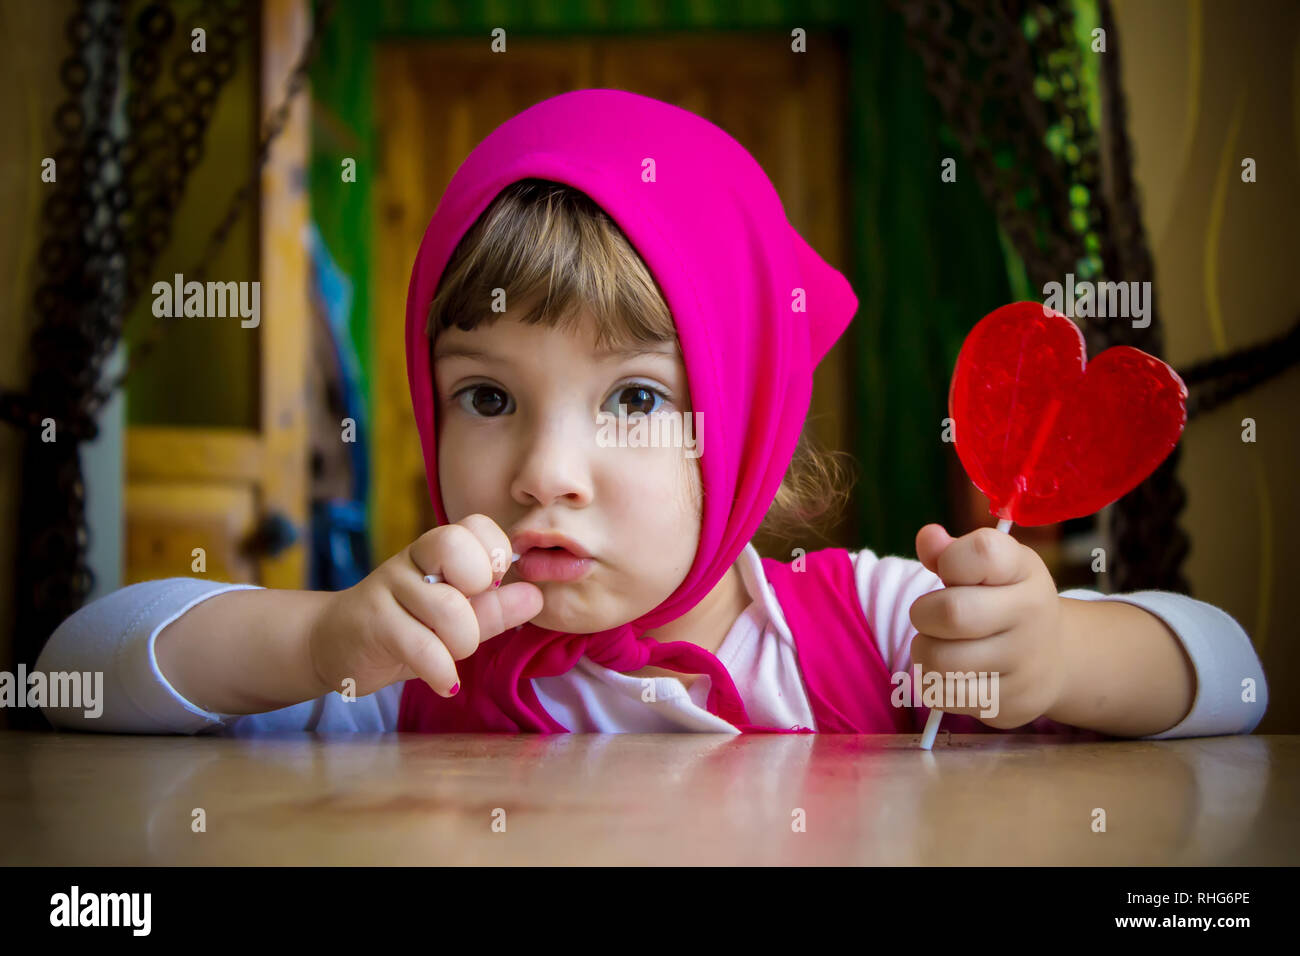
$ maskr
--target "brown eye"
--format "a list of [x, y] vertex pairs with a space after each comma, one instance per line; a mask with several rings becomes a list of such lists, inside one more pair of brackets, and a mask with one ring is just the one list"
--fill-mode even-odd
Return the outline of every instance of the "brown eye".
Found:
[[641, 413], [650, 414], [658, 409], [658, 401], [660, 397], [654, 390], [643, 386], [627, 386], [619, 391], [617, 404], [627, 406], [627, 414]]
[[509, 403], [508, 397], [504, 391], [494, 386], [479, 385], [470, 387], [457, 394], [457, 398], [460, 402], [461, 406], [471, 413], [483, 417], [496, 417], [503, 414]]

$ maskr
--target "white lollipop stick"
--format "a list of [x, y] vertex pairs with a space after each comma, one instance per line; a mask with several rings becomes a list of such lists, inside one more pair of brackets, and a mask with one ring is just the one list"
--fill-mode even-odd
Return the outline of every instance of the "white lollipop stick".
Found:
[[[943, 714], [941, 709], [935, 708], [930, 711], [920, 744], [920, 749], [930, 751], [937, 735]], [[1011, 519], [1000, 519], [995, 530], [1009, 534], [1013, 523]]]
[[[443, 579], [440, 575], [436, 573], [424, 575], [424, 580], [429, 583], [441, 583]], [[511, 564], [515, 563], [520, 559], [521, 555], [516, 553], [512, 553]]]

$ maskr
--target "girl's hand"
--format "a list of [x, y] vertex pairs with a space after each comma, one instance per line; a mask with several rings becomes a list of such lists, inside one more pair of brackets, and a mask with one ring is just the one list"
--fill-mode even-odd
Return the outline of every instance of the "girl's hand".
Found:
[[972, 715], [998, 730], [1018, 727], [1043, 715], [1056, 704], [1066, 682], [1061, 601], [1052, 578], [1037, 552], [1005, 533], [983, 527], [954, 540], [939, 524], [923, 526], [916, 538], [917, 555], [924, 566], [941, 577], [946, 587], [923, 595], [911, 605], [910, 620], [918, 632], [912, 643], [911, 657], [923, 670], [944, 673], [988, 672], [998, 674], [996, 716], [980, 717], [980, 706], [942, 708], [948, 712]]
[[[469, 657], [485, 640], [535, 617], [543, 607], [542, 591], [533, 583], [521, 582], [493, 588], [510, 566], [511, 544], [505, 532], [488, 517], [475, 513], [458, 522], [430, 530], [352, 587], [335, 593], [323, 606], [311, 628], [308, 644], [312, 667], [327, 691], [352, 691], [358, 698], [395, 682], [419, 676], [438, 694], [448, 698], [460, 681], [454, 661]], [[427, 583], [423, 575], [437, 573], [444, 583]], [[343, 682], [350, 677], [356, 683], [349, 687]]]

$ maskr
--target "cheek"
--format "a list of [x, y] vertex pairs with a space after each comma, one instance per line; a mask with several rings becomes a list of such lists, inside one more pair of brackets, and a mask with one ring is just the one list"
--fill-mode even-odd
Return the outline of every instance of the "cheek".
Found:
[[462, 440], [454, 423], [447, 426], [439, 436], [438, 447], [438, 478], [444, 504], [452, 521], [469, 514], [481, 511], [488, 513], [487, 508], [481, 503], [484, 495], [494, 486], [482, 480], [483, 475], [492, 473], [491, 448], [487, 443]]
[[636, 540], [640, 549], [674, 555], [674, 564], [679, 556], [677, 552], [691, 549], [697, 540], [700, 520], [699, 472], [695, 462], [681, 455], [680, 450], [660, 449], [642, 449], [640, 454], [629, 453], [619, 464], [616, 474], [610, 475], [608, 488], [615, 489], [608, 501], [617, 502], [616, 510], [624, 516], [627, 540]]
[[698, 457], [694, 458], [683, 456], [682, 469], [685, 475], [683, 482], [687, 497], [686, 508], [698, 526], [702, 521], [702, 472]]
[[627, 449], [627, 457], [618, 463], [619, 485], [625, 490], [625, 494], [656, 507], [661, 516], [669, 511], [675, 514], [690, 512], [692, 501], [698, 497], [698, 481], [693, 474], [694, 466], [682, 457], [679, 449]]
[[676, 492], [674, 498], [674, 506], [682, 517], [683, 527], [698, 528], [702, 514], [702, 476], [698, 458], [691, 458], [679, 449], [673, 453], [677, 456], [672, 464], [672, 469]]

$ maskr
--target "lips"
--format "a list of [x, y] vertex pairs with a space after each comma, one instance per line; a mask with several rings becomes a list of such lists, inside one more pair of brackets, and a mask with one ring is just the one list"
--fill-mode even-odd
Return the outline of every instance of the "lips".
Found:
[[516, 566], [519, 576], [525, 580], [534, 582], [551, 581], [574, 581], [586, 575], [593, 565], [593, 560], [587, 551], [572, 539], [557, 532], [524, 531], [512, 537], [513, 549], [522, 556]]
[[523, 552], [520, 560], [516, 566], [520, 577], [534, 583], [546, 581], [567, 582], [575, 581], [585, 576], [593, 565], [592, 558], [581, 558], [562, 548], [552, 550], [540, 548], [531, 548]]
[[532, 549], [546, 550], [553, 549], [550, 553], [557, 556], [564, 556], [566, 551], [570, 557], [583, 558], [591, 558], [590, 554], [571, 538], [557, 532], [523, 531], [511, 539], [515, 552], [523, 555]]

